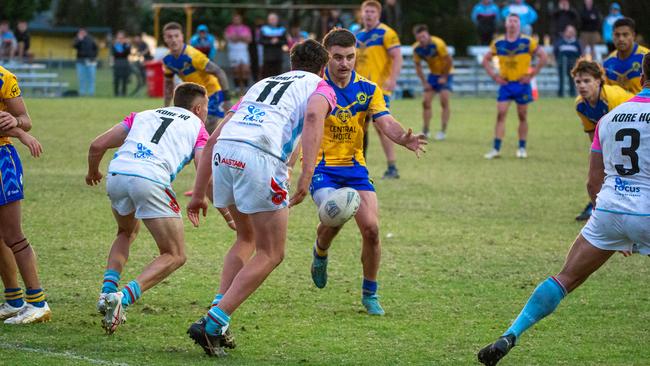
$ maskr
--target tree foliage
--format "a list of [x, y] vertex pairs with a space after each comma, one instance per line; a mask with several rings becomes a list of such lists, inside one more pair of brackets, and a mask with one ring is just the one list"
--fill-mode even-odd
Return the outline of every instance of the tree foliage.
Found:
[[47, 10], [50, 6], [52, 0], [2, 0], [0, 3], [0, 19], [14, 22], [18, 20], [32, 20], [36, 12]]

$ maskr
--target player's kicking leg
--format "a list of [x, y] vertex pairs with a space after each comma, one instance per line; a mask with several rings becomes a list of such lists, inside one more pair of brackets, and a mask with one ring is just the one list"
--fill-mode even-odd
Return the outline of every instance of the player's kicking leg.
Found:
[[18, 270], [13, 253], [0, 237], [0, 274], [4, 287], [5, 303], [0, 304], [0, 320], [4, 321], [6, 319], [15, 316], [24, 306], [24, 296], [23, 291], [18, 282]]
[[528, 157], [526, 148], [526, 144], [528, 132], [528, 128], [527, 115], [528, 104], [517, 104], [517, 108], [519, 123], [518, 132], [519, 140], [519, 144], [518, 149], [516, 153], [516, 157], [519, 158], [524, 159]]
[[498, 101], [497, 104], [497, 121], [496, 121], [493, 145], [493, 149], [489, 152], [483, 156], [487, 159], [492, 159], [500, 157], [500, 151], [503, 138], [505, 134], [505, 123], [509, 106], [511, 101]]
[[451, 94], [449, 89], [442, 89], [439, 94], [440, 103], [441, 109], [441, 129], [436, 135], [436, 140], [441, 141], [445, 139], [446, 137], [447, 130], [450, 117], [450, 94]]
[[563, 298], [584, 282], [588, 277], [605, 263], [615, 252], [599, 249], [591, 244], [580, 234], [575, 241], [568, 255], [563, 268], [557, 276], [551, 277], [540, 283], [533, 292], [519, 315], [505, 333], [493, 343], [480, 350], [478, 354], [478, 360], [485, 365], [495, 365], [512, 349], [523, 332], [545, 317], [553, 313]]
[[361, 203], [356, 215], [355, 219], [362, 236], [362, 248], [361, 259], [363, 267], [362, 302], [369, 315], [384, 315], [384, 311], [379, 303], [377, 293], [378, 288], [377, 279], [381, 257], [381, 246], [379, 237], [378, 204], [376, 193], [373, 191], [358, 191], [361, 198]]
[[423, 101], [422, 105], [423, 111], [423, 124], [422, 133], [428, 140], [430, 137], [430, 123], [432, 116], [432, 101], [435, 94], [434, 90], [425, 90], [423, 93]]

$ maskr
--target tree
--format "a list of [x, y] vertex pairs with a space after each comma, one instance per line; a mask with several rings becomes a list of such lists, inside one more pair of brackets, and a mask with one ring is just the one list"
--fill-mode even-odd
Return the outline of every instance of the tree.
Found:
[[29, 20], [33, 19], [35, 13], [49, 9], [50, 7], [51, 0], [2, 0], [2, 4], [0, 6], [0, 19], [13, 21], [22, 20]]

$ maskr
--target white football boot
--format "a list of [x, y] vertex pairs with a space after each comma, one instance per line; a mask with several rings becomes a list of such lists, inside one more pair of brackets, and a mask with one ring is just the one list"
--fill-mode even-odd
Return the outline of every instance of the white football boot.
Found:
[[0, 320], [4, 320], [13, 317], [19, 313], [25, 306], [25, 302], [23, 302], [23, 305], [19, 307], [14, 307], [8, 304], [9, 303], [4, 303], [0, 305]]
[[125, 309], [122, 305], [122, 299], [125, 295], [121, 292], [117, 292], [105, 295], [105, 313], [104, 318], [102, 321], [102, 326], [105, 330], [108, 335], [114, 333], [118, 326], [126, 321]]
[[442, 131], [440, 131], [436, 134], [435, 139], [437, 141], [442, 141], [446, 139], [446, 133]]
[[527, 152], [525, 148], [519, 148], [516, 153], [516, 157], [522, 159], [524, 159], [528, 157]]
[[108, 294], [106, 293], [101, 293], [99, 296], [98, 301], [96, 307], [99, 314], [105, 315], [106, 311], [106, 298]]
[[496, 150], [497, 149], [492, 149], [492, 150], [484, 155], [484, 158], [489, 160], [493, 159], [501, 157], [500, 156], [500, 151]]
[[7, 324], [26, 324], [44, 322], [51, 320], [51, 311], [46, 301], [43, 307], [38, 307], [34, 306], [29, 303], [25, 303], [22, 309], [14, 316], [5, 320], [4, 323]]

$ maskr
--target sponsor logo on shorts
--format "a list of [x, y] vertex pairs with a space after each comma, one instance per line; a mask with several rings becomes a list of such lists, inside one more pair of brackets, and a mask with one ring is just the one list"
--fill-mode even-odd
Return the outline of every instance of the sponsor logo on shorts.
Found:
[[219, 166], [221, 158], [219, 153], [216, 153], [213, 160], [214, 166]]
[[285, 189], [283, 189], [281, 185], [276, 182], [274, 178], [271, 178], [271, 189], [272, 193], [271, 200], [275, 205], [280, 205], [286, 200], [288, 193]]
[[235, 159], [227, 158], [221, 158], [220, 154], [216, 152], [214, 159], [214, 164], [215, 166], [224, 165], [234, 169], [243, 170], [245, 169], [246, 165], [246, 163]]
[[261, 118], [267, 114], [261, 109], [253, 105], [249, 105], [247, 109], [249, 113], [243, 117], [243, 121], [251, 122], [255, 122], [262, 123], [265, 119]]
[[629, 181], [624, 180], [619, 177], [615, 177], [615, 183], [614, 188], [617, 194], [628, 196], [640, 196], [641, 188], [637, 186], [632, 185]]
[[21, 193], [20, 190], [10, 190], [6, 192], [6, 195], [9, 196], [17, 194], [20, 194]]
[[153, 152], [141, 143], [137, 143], [137, 148], [138, 152], [134, 153], [134, 157], [137, 159], [151, 159], [153, 156]]

